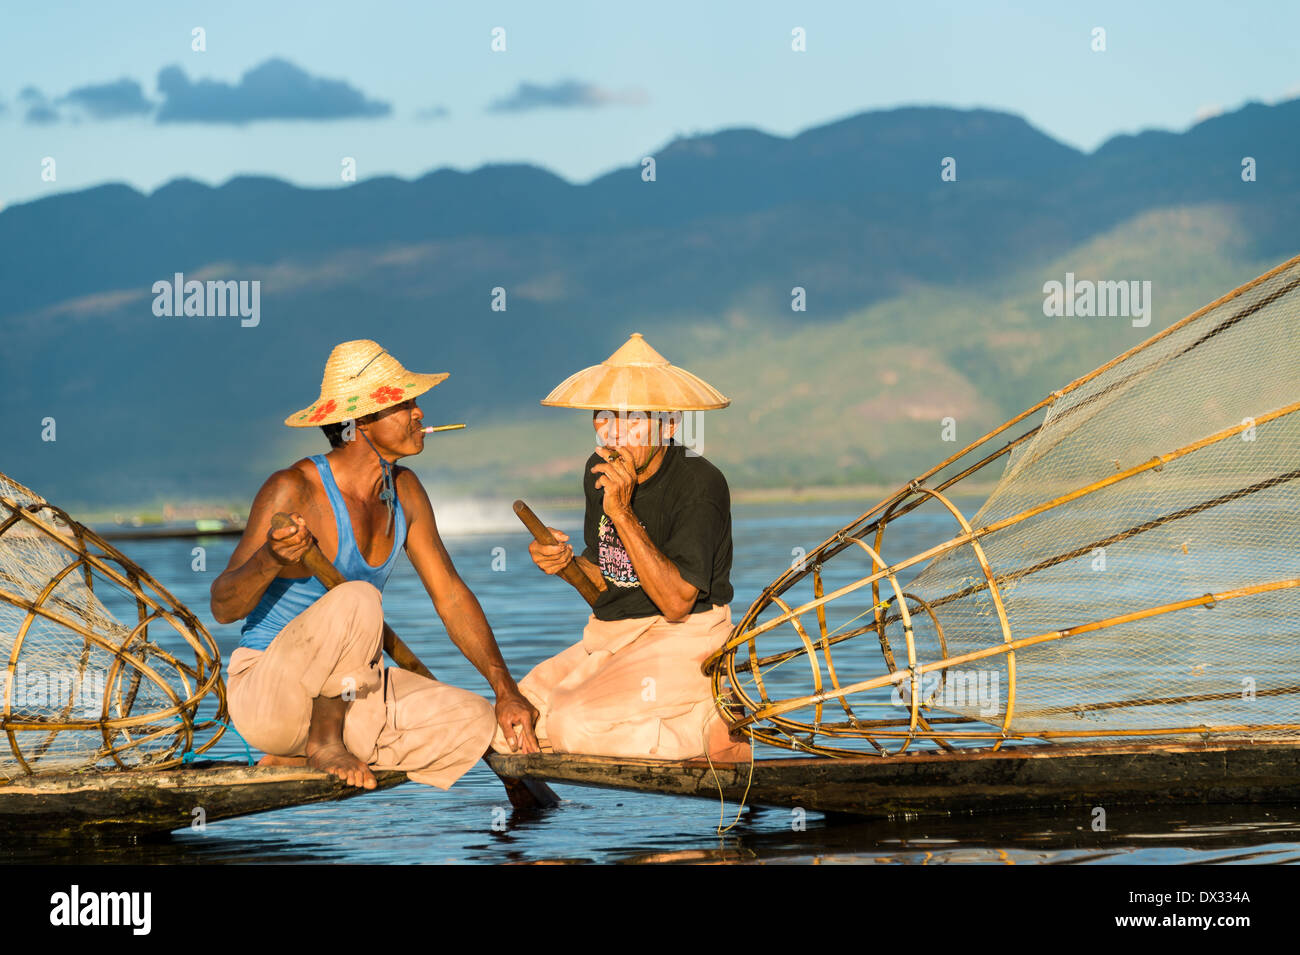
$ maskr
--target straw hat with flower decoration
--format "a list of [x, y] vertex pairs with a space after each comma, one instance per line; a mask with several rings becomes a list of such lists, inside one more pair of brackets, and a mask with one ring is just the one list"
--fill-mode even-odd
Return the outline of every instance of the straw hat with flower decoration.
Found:
[[660, 412], [710, 410], [728, 407], [730, 400], [700, 378], [682, 368], [675, 366], [646, 342], [640, 333], [633, 333], [626, 343], [601, 364], [589, 367], [569, 377], [541, 401], [541, 405], [579, 409]]
[[312, 427], [355, 419], [397, 404], [424, 393], [447, 378], [447, 373], [425, 374], [409, 372], [379, 344], [371, 340], [356, 340], [341, 343], [333, 349], [326, 363], [319, 398], [311, 405], [289, 416], [284, 423], [292, 427]]

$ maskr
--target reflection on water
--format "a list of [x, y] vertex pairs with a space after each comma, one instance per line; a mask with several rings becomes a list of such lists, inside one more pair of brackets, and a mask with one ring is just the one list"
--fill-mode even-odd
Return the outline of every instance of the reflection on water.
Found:
[[[445, 795], [410, 784], [341, 804], [309, 806], [211, 824], [206, 833], [182, 832], [163, 841], [121, 846], [10, 845], [0, 852], [0, 861], [157, 864], [268, 863], [568, 863], [572, 862], [683, 863], [1107, 864], [1268, 863], [1300, 862], [1300, 812], [1289, 806], [1184, 807], [1161, 812], [1113, 807], [1107, 817], [1108, 831], [1094, 832], [1087, 810], [844, 823], [809, 813], [806, 831], [793, 830], [791, 811], [753, 807], [744, 810], [736, 827], [718, 837], [719, 805], [680, 797], [639, 796], [559, 785], [563, 806], [551, 812], [514, 812], [504, 817], [505, 831], [494, 831], [494, 809], [505, 806], [498, 783], [480, 767]], [[726, 823], [733, 821], [736, 806], [728, 805]]]
[[[447, 793], [411, 783], [339, 803], [310, 805], [210, 824], [205, 832], [183, 831], [161, 841], [109, 846], [16, 845], [0, 834], [0, 862], [153, 863], [563, 863], [567, 862], [822, 863], [1250, 863], [1300, 861], [1300, 811], [1291, 806], [1180, 807], [1157, 812], [1110, 807], [1104, 832], [1095, 832], [1087, 810], [845, 823], [810, 812], [803, 830], [790, 810], [746, 808], [734, 828], [720, 837], [715, 828], [735, 820], [737, 807], [704, 800], [556, 786], [565, 804], [547, 813], [511, 813], [498, 780], [480, 764]], [[479, 597], [515, 676], [577, 639], [587, 615], [580, 598], [568, 587], [539, 573], [527, 558], [527, 535], [515, 532], [450, 538], [447, 543], [458, 570]], [[734, 511], [736, 619], [759, 592], [787, 566], [796, 547], [810, 550], [859, 512], [853, 504], [822, 504], [803, 507], [745, 506]], [[410, 564], [400, 560], [385, 593], [386, 618], [440, 678], [487, 694], [487, 685], [450, 643]], [[205, 539], [207, 572], [191, 571], [193, 541], [146, 541], [125, 544], [125, 551], [206, 621], [227, 657], [238, 641], [238, 626], [215, 626], [206, 607], [210, 582], [224, 567], [235, 541]], [[580, 536], [580, 513], [541, 514], [545, 522]], [[243, 745], [229, 733], [209, 756], [242, 758]]]

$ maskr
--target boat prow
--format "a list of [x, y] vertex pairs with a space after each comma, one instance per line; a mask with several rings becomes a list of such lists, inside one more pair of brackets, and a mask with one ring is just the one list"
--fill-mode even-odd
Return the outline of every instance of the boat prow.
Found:
[[323, 772], [296, 766], [251, 766], [237, 761], [202, 761], [183, 768], [164, 770], [121, 770], [24, 777], [0, 786], [0, 829], [8, 838], [75, 839], [157, 835], [190, 827], [200, 818], [204, 823], [287, 807], [343, 799], [396, 786], [408, 778], [404, 772], [376, 771], [376, 790], [361, 790]]

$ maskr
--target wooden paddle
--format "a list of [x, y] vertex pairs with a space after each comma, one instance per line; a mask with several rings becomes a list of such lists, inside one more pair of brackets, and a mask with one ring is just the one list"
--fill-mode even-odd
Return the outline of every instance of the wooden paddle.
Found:
[[[575, 559], [571, 558], [558, 575], [578, 590], [579, 594], [586, 600], [588, 604], [593, 606], [602, 590], [583, 572]], [[547, 527], [540, 520], [523, 500], [516, 500], [513, 505], [516, 514], [538, 542], [544, 545], [551, 546], [558, 543]]]
[[[543, 781], [500, 776], [511, 804], [517, 808], [540, 808], [557, 806], [561, 800]], [[383, 636], [384, 649], [397, 666], [430, 679], [436, 679], [432, 673], [385, 621]], [[318, 545], [314, 541], [299, 561], [328, 589], [332, 589], [346, 580], [332, 563], [325, 558]], [[297, 525], [287, 513], [278, 512], [272, 516], [271, 527], [276, 530]]]

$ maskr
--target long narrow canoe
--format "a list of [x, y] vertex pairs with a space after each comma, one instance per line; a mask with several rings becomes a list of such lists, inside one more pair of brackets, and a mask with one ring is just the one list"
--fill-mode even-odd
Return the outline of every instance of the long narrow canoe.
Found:
[[488, 759], [499, 773], [545, 781], [641, 792], [703, 797], [775, 807], [801, 807], [808, 810], [871, 817], [998, 811], [1055, 807], [1130, 805], [1157, 806], [1267, 802], [1300, 803], [1300, 744], [1160, 744], [1019, 746], [996, 752], [919, 754], [884, 757], [759, 759], [751, 763], [683, 762], [560, 754], [493, 755]]
[[[237, 761], [204, 761], [185, 768], [166, 770], [120, 770], [20, 778], [0, 786], [0, 832], [6, 840], [26, 837], [70, 839], [156, 835], [190, 827], [199, 816], [208, 822], [293, 806], [349, 798], [366, 792], [323, 772], [300, 767], [252, 767]], [[407, 781], [407, 774], [391, 771], [376, 772], [377, 791]]]

